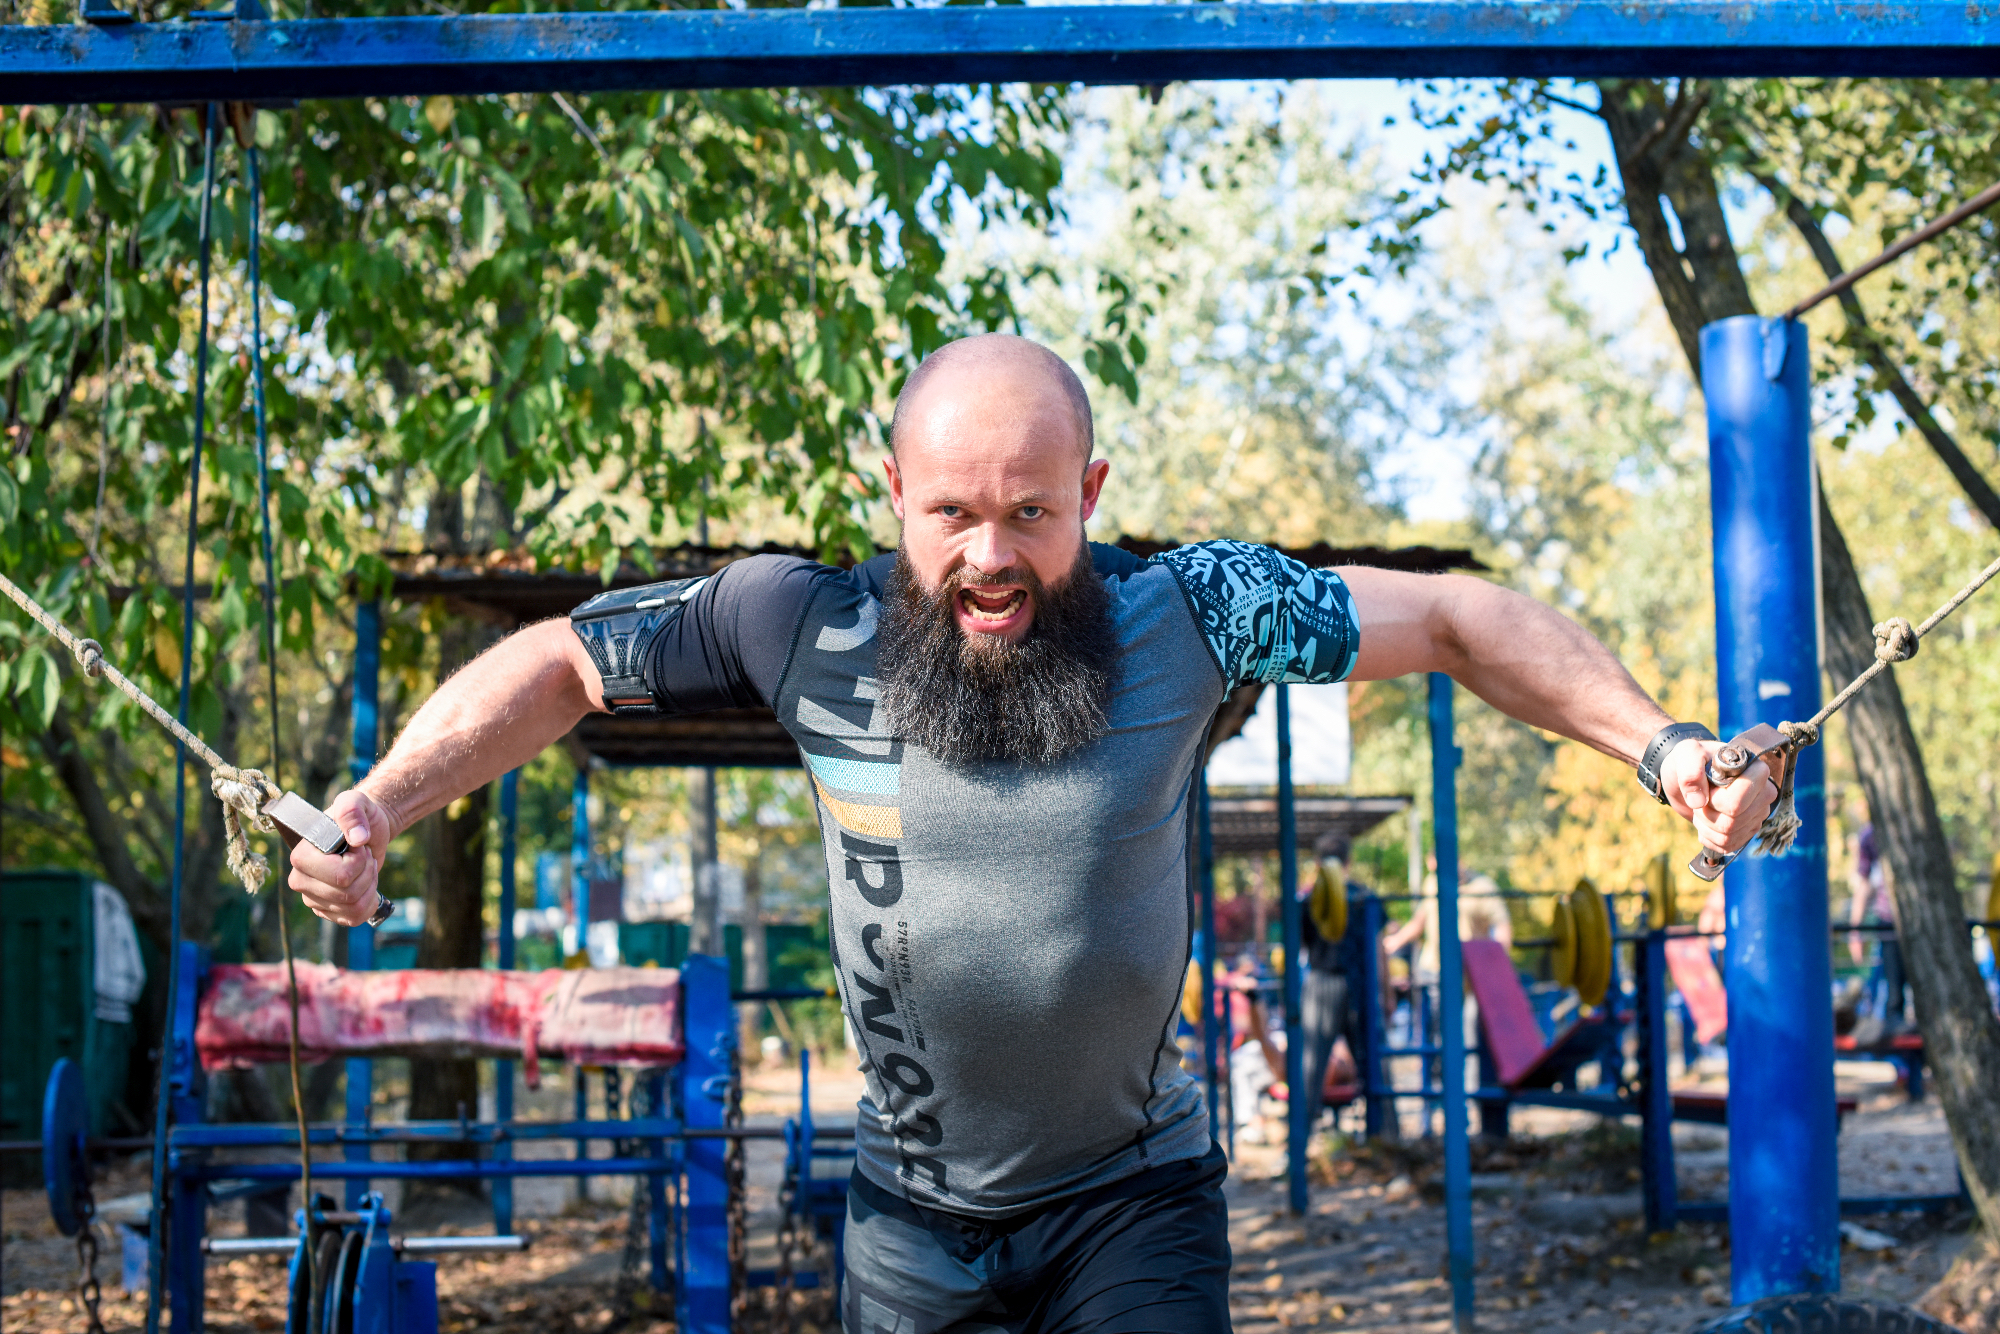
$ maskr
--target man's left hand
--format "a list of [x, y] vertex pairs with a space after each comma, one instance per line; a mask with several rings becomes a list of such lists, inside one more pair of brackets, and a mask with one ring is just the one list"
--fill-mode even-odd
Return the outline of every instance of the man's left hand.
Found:
[[1693, 824], [1704, 846], [1725, 852], [1736, 852], [1747, 846], [1756, 835], [1778, 797], [1777, 783], [1764, 759], [1757, 760], [1736, 779], [1720, 786], [1709, 783], [1705, 766], [1724, 748], [1724, 743], [1690, 738], [1673, 747], [1660, 767], [1661, 790], [1674, 810]]

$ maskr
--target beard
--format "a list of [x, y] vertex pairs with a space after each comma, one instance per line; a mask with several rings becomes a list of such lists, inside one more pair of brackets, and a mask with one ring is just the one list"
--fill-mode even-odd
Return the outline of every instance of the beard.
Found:
[[[1117, 676], [1118, 648], [1109, 595], [1084, 545], [1065, 580], [1051, 588], [1043, 585], [1031, 568], [1021, 567], [986, 576], [960, 566], [935, 590], [926, 590], [902, 547], [887, 582], [878, 630], [882, 709], [894, 733], [955, 767], [990, 762], [1050, 764], [1082, 749], [1106, 734], [1109, 701]], [[1019, 643], [961, 629], [955, 612], [961, 589], [1012, 583], [1027, 589], [1034, 615], [1029, 630]]]

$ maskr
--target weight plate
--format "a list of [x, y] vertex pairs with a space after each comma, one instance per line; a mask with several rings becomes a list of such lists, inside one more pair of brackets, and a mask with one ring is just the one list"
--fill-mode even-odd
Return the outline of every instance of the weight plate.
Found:
[[310, 1326], [308, 1318], [309, 1297], [309, 1268], [303, 1248], [306, 1243], [302, 1238], [299, 1249], [295, 1249], [289, 1271], [289, 1286], [285, 1334], [309, 1334]]
[[320, 1234], [316, 1248], [317, 1276], [319, 1280], [318, 1290], [309, 1302], [307, 1329], [310, 1334], [323, 1334], [327, 1328], [325, 1318], [331, 1279], [340, 1251], [342, 1239], [340, 1231], [330, 1228]]
[[1553, 946], [1551, 954], [1551, 969], [1553, 980], [1559, 985], [1567, 987], [1574, 986], [1576, 978], [1576, 950], [1577, 938], [1575, 918], [1567, 899], [1559, 898], [1555, 901], [1552, 928]]
[[329, 1310], [324, 1334], [353, 1334], [356, 1322], [355, 1311], [358, 1277], [365, 1245], [363, 1233], [351, 1230], [344, 1236], [329, 1284]]
[[78, 1198], [81, 1188], [88, 1185], [88, 1165], [85, 1146], [88, 1129], [88, 1109], [81, 1066], [66, 1057], [55, 1062], [44, 1091], [42, 1144], [45, 1186], [52, 1219], [63, 1236], [76, 1236], [84, 1224]]
[[1676, 888], [1674, 884], [1670, 854], [1661, 854], [1648, 862], [1644, 878], [1646, 889], [1649, 927], [1654, 930], [1662, 930], [1677, 924]]
[[1569, 901], [1576, 929], [1575, 979], [1573, 984], [1583, 1005], [1594, 1008], [1602, 1003], [1609, 986], [1612, 942], [1609, 916], [1603, 897], [1589, 879], [1583, 878], [1572, 890]]
[[1307, 906], [1315, 926], [1322, 938], [1328, 941], [1339, 941], [1344, 939], [1347, 929], [1348, 905], [1345, 885], [1334, 876], [1330, 868], [1323, 866], [1319, 869]]

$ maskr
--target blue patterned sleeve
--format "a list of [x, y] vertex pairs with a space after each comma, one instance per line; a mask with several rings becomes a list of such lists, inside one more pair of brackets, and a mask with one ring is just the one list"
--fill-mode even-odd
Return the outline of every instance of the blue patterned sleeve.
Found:
[[1359, 646], [1359, 625], [1351, 594], [1344, 581], [1330, 570], [1313, 570], [1267, 546], [1219, 539], [1172, 549], [1155, 558], [1172, 572], [1186, 594], [1198, 626], [1215, 657], [1228, 688], [1252, 682], [1326, 683], [1346, 678], [1353, 669]]

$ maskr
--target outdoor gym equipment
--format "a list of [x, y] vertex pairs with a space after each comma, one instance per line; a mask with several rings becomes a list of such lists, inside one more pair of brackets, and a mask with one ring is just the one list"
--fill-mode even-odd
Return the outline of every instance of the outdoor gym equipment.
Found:
[[[1672, 76], [1992, 77], [2000, 63], [1986, 14], [1957, 0], [1914, 0], [1891, 7], [1788, 0], [1746, 7], [1714, 0], [1582, 0], [1526, 7], [1510, 0], [1431, 0], [1378, 4], [828, 9], [538, 14], [271, 22], [248, 0], [193, 24], [135, 23], [110, 0], [83, 0], [80, 25], [0, 27], [0, 84], [12, 98], [46, 104], [162, 100], [244, 104], [258, 99], [551, 91], [1021, 81], [1156, 83], [1185, 78]], [[1798, 756], [1798, 840], [1788, 856], [1742, 862], [1730, 879], [1730, 989], [1746, 1015], [1732, 1041], [1747, 1068], [1732, 1087], [1747, 1110], [1731, 1138], [1733, 1285], [1739, 1302], [1839, 1283], [1832, 1128], [1820, 1110], [1831, 1087], [1825, 920], [1821, 764], [1809, 750]], [[1726, 319], [1703, 330], [1703, 381], [1710, 412], [1721, 717], [1728, 735], [1765, 722], [1771, 681], [1789, 690], [1792, 710], [1818, 691], [1815, 559], [1801, 305], [1786, 320]], [[1472, 1252], [1462, 1028], [1443, 1023], [1448, 1265], [1456, 1328], [1472, 1325]], [[1450, 680], [1433, 676], [1430, 693], [1442, 950], [1441, 1009], [1460, 1012], [1455, 775]], [[210, 169], [205, 166], [191, 496], [198, 499], [207, 357]], [[189, 506], [179, 719], [186, 720], [193, 649], [194, 503]], [[1280, 771], [1285, 886], [1295, 885], [1289, 751], [1280, 686]], [[1289, 1026], [1296, 1030], [1299, 923], [1296, 895], [1285, 894]], [[1303, 1102], [1291, 1119], [1290, 1203], [1305, 1207]], [[179, 940], [185, 791], [177, 781], [171, 938]], [[1205, 903], [1204, 992], [1212, 979], [1213, 919]], [[1213, 1070], [1213, 1005], [1202, 1003]], [[210, 105], [206, 143], [211, 160], [217, 114]], [[364, 961], [371, 943], [364, 930], [353, 938]]]
[[[526, 1245], [503, 1214], [493, 1235], [476, 1238], [392, 1237], [390, 1213], [368, 1183], [381, 1179], [488, 1179], [498, 1183], [525, 1176], [627, 1175], [645, 1192], [651, 1284], [672, 1293], [679, 1326], [693, 1334], [723, 1334], [731, 1328], [731, 1231], [740, 1225], [739, 1197], [724, 1160], [728, 1140], [782, 1135], [787, 1145], [788, 1209], [838, 1252], [846, 1178], [814, 1177], [812, 1163], [852, 1156], [851, 1140], [814, 1128], [803, 1067], [801, 1116], [781, 1130], [744, 1129], [737, 1120], [736, 1019], [725, 960], [696, 955], [676, 970], [623, 970], [626, 991], [635, 973], [653, 990], [678, 993], [672, 1005], [640, 1012], [664, 1018], [672, 1030], [652, 1036], [644, 1051], [598, 1051], [641, 1070], [633, 1115], [626, 1119], [529, 1122], [512, 1120], [381, 1123], [362, 1117], [307, 1128], [313, 1146], [341, 1146], [345, 1161], [312, 1163], [314, 1178], [347, 1182], [348, 1204], [317, 1195], [294, 1237], [213, 1239], [206, 1236], [208, 1207], [217, 1182], [236, 1193], [263, 1183], [286, 1185], [302, 1176], [300, 1163], [230, 1161], [229, 1150], [296, 1147], [295, 1127], [282, 1124], [204, 1123], [204, 1068], [269, 1057], [273, 1032], [216, 1024], [217, 991], [233, 987], [244, 1001], [243, 968], [225, 971], [219, 984], [200, 947], [184, 942], [180, 977], [186, 990], [169, 1046], [169, 1129], [163, 1153], [170, 1181], [165, 1298], [176, 1332], [201, 1329], [206, 1256], [292, 1253], [292, 1334], [437, 1334], [437, 1305], [431, 1267], [413, 1258], [455, 1251], [514, 1250]], [[67, 1236], [82, 1232], [91, 1211], [79, 1073], [65, 1060], [50, 1075], [43, 1157], [52, 1217]], [[438, 1049], [494, 1044], [493, 1018], [461, 1013], [433, 1026], [423, 1040]], [[458, 1143], [484, 1151], [477, 1159], [373, 1161], [373, 1145]], [[519, 1142], [575, 1140], [578, 1157], [523, 1159], [513, 1153]], [[318, 1055], [338, 1041], [309, 1006], [305, 1032]], [[586, 1158], [581, 1147], [594, 1138], [620, 1145], [614, 1158]], [[391, 989], [427, 975], [380, 973], [367, 980]], [[811, 1287], [818, 1274], [790, 1272], [788, 1251], [783, 1287]], [[407, 1030], [380, 1049], [414, 1050]], [[746, 1274], [749, 1286], [778, 1284], [779, 1275]], [[471, 977], [495, 986], [493, 973]]]

